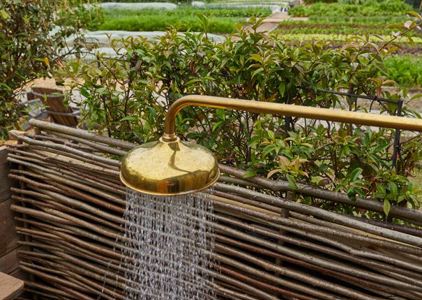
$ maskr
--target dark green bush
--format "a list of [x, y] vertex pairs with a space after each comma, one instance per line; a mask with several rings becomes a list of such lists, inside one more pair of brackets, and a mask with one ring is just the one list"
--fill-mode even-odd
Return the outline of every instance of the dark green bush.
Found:
[[[344, 89], [356, 94], [383, 95], [395, 100], [399, 96], [380, 93], [384, 80], [378, 76], [379, 69], [384, 69], [382, 51], [367, 51], [377, 46], [367, 42], [355, 42], [338, 49], [329, 49], [325, 43], [302, 44], [300, 48], [284, 43], [281, 36], [273, 36], [244, 30], [235, 36], [229, 36], [222, 44], [215, 44], [207, 38], [207, 34], [179, 34], [172, 30], [156, 42], [132, 38], [116, 43], [117, 48], [124, 46], [128, 51], [116, 58], [98, 57], [94, 62], [72, 61], [62, 71], [64, 75], [74, 77], [76, 86], [85, 98], [81, 105], [83, 120], [88, 127], [106, 132], [113, 137], [139, 142], [144, 142], [157, 139], [161, 135], [165, 111], [171, 103], [183, 95], [192, 94], [202, 94], [245, 99], [252, 101], [264, 101], [330, 108], [341, 107], [347, 110], [365, 110], [367, 106], [362, 107], [350, 99], [341, 99], [333, 95], [321, 93], [319, 89], [339, 90]], [[177, 131], [183, 139], [194, 139], [215, 152], [222, 161], [249, 169], [249, 175], [260, 174], [287, 179], [293, 187], [298, 181], [347, 193], [351, 196], [378, 197], [388, 204], [408, 201], [416, 206], [414, 198], [416, 192], [407, 178], [421, 154], [422, 148], [418, 146], [419, 137], [405, 144], [396, 171], [391, 165], [391, 150], [394, 134], [392, 130], [367, 131], [365, 127], [342, 125], [333, 126], [317, 122], [294, 119], [286, 123], [286, 119], [243, 112], [187, 108], [177, 118]], [[394, 114], [397, 106], [391, 105], [383, 109], [384, 113]]]

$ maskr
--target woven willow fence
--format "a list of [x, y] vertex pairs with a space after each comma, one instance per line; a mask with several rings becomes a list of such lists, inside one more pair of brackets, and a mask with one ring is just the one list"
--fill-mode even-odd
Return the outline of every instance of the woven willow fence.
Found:
[[[391, 217], [405, 220], [409, 226], [378, 222], [342, 215], [292, 201], [295, 195], [284, 182], [276, 182], [262, 178], [243, 179], [244, 171], [221, 165], [223, 176], [215, 186], [213, 194], [209, 196], [213, 202], [215, 214], [213, 222], [215, 239], [213, 282], [219, 299], [307, 299], [422, 299], [422, 232], [416, 228], [422, 224], [422, 213], [403, 208], [392, 208]], [[17, 182], [13, 189], [14, 209], [20, 224], [17, 229], [24, 249], [19, 252], [21, 268], [31, 276], [26, 285], [27, 293], [42, 299], [123, 299], [124, 273], [125, 265], [121, 264], [123, 244], [116, 242], [122, 234], [122, 217], [125, 207], [125, 189], [119, 181], [119, 158], [135, 145], [121, 141], [94, 135], [84, 131], [36, 121], [32, 123], [38, 128], [37, 135], [16, 137], [22, 143], [10, 148], [9, 160], [13, 165], [9, 176]], [[360, 199], [353, 201], [341, 194], [300, 186], [297, 193], [345, 205], [352, 205], [362, 209], [382, 212], [382, 207], [378, 202]]]

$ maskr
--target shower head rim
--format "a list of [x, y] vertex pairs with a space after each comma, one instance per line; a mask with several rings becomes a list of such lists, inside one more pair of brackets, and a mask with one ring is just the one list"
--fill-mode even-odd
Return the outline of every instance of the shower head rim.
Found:
[[168, 141], [161, 138], [159, 140], [144, 144], [134, 148], [126, 154], [122, 161], [119, 174], [120, 180], [126, 187], [135, 191], [145, 194], [161, 196], [169, 196], [184, 195], [201, 191], [210, 187], [220, 178], [220, 172], [217, 159], [210, 150], [198, 144], [181, 141], [177, 136], [174, 140]]
[[122, 175], [122, 173], [119, 174], [120, 179], [123, 184], [129, 189], [136, 192], [149, 195], [156, 196], [164, 196], [162, 197], [171, 196], [187, 195], [189, 194], [196, 193], [204, 191], [212, 186], [217, 182], [220, 177], [221, 172], [218, 168], [215, 178], [207, 184], [202, 187], [198, 189], [189, 190], [181, 192], [173, 193], [153, 192], [154, 191], [144, 190], [140, 189], [127, 182]]

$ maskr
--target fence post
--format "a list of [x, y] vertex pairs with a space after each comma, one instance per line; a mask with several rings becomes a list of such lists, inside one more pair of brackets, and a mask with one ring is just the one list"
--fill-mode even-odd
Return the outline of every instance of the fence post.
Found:
[[[286, 194], [285, 200], [288, 201], [295, 201], [296, 199], [296, 192], [290, 191], [289, 190]], [[289, 218], [290, 214], [288, 209], [281, 209], [280, 213], [280, 217], [283, 218]], [[282, 264], [280, 259], [278, 258], [276, 258], [276, 265], [280, 265], [279, 266]], [[284, 235], [286, 233], [285, 231], [280, 229], [279, 231], [280, 235]], [[278, 245], [283, 245], [283, 242], [279, 240], [278, 243]]]
[[[397, 169], [397, 161], [399, 154], [400, 156], [401, 145], [400, 141], [401, 137], [401, 131], [400, 129], [396, 129], [395, 131], [394, 142], [392, 158], [392, 166]], [[397, 104], [397, 111], [396, 115], [398, 116], [402, 116], [403, 101], [404, 100], [400, 99]]]

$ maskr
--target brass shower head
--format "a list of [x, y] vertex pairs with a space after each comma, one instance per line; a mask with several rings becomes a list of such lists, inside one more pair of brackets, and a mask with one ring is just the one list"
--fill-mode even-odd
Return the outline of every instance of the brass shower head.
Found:
[[147, 194], [162, 195], [179, 195], [202, 190], [210, 186], [218, 180], [219, 176], [219, 170], [217, 161], [211, 152], [206, 148], [196, 144], [182, 142], [179, 138], [167, 141], [160, 137], [161, 140], [144, 144], [130, 151], [122, 160], [120, 177], [122, 182], [131, 189]]
[[213, 155], [208, 149], [196, 144], [182, 142], [175, 134], [175, 122], [177, 113], [186, 106], [202, 106], [216, 108], [240, 110], [258, 113], [277, 114], [281, 115], [340, 122], [380, 127], [422, 131], [422, 120], [391, 116], [378, 115], [369, 113], [364, 113], [284, 104], [205, 96], [186, 96], [174, 102], [170, 107], [166, 116], [164, 133], [159, 141], [144, 144], [131, 150], [122, 160], [120, 175], [121, 181], [130, 188], [142, 193], [158, 195], [179, 195], [199, 191], [209, 187], [218, 180], [220, 174], [217, 161]]

